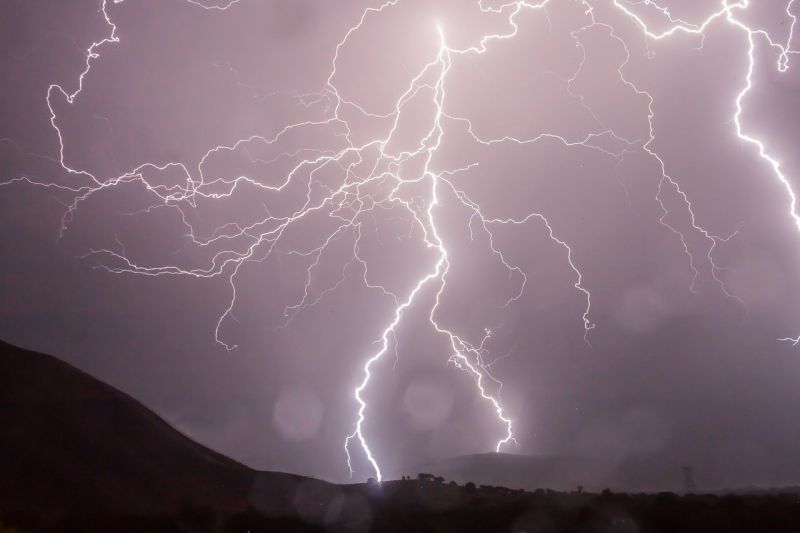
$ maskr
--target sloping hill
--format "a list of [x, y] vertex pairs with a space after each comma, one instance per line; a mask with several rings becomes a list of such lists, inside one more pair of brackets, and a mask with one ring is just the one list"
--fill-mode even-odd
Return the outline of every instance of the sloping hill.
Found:
[[121, 512], [147, 514], [170, 513], [187, 506], [208, 506], [218, 510], [236, 510], [252, 505], [273, 515], [290, 515], [294, 513], [294, 495], [299, 486], [323, 486], [327, 483], [288, 474], [255, 471], [198, 444], [182, 434], [134, 399], [55, 358], [0, 342], [0, 512], [34, 512], [56, 517], [64, 512], [77, 513]]
[[247, 493], [253, 474], [251, 470], [190, 440], [134, 399], [53, 357], [25, 350], [0, 342], [0, 497], [4, 506], [27, 505], [32, 496], [42, 505], [72, 508], [84, 505], [147, 511], [188, 501], [233, 504]]

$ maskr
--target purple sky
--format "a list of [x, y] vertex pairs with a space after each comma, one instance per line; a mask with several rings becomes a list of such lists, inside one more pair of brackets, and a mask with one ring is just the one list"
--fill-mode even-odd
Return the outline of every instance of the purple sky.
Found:
[[[511, 420], [515, 441], [500, 446], [506, 452], [590, 456], [618, 462], [644, 455], [663, 465], [693, 464], [699, 486], [800, 483], [800, 347], [776, 339], [800, 335], [800, 236], [781, 175], [793, 186], [800, 171], [800, 83], [790, 46], [796, 6], [787, 0], [726, 9], [717, 1], [664, 2], [667, 12], [645, 2], [556, 0], [533, 3], [401, 0], [395, 3], [242, 0], [222, 10], [186, 0], [126, 0], [99, 10], [98, 1], [0, 0], [4, 15], [0, 21], [0, 250], [0, 338], [57, 356], [133, 395], [192, 437], [253, 467], [290, 471], [338, 481], [350, 480], [343, 442], [355, 429], [359, 405], [353, 395], [369, 358], [377, 355], [361, 397], [367, 402], [362, 434], [387, 478], [407, 473], [403, 466], [494, 449]], [[355, 480], [375, 474], [356, 436], [350, 445]], [[749, 39], [753, 41], [752, 85], [737, 116], [737, 98], [747, 86]], [[777, 172], [744, 135], [763, 142]], [[86, 74], [87, 47], [111, 36], [114, 41], [97, 46]], [[657, 39], [672, 26], [688, 29]], [[710, 19], [701, 36], [691, 29]]]

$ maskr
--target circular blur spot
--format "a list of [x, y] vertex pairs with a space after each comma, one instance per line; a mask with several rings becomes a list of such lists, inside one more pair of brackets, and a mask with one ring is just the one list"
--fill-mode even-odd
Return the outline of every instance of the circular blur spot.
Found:
[[736, 265], [734, 269], [728, 272], [727, 282], [731, 291], [744, 300], [749, 308], [756, 306], [767, 309], [780, 305], [781, 298], [786, 296], [783, 290], [788, 280], [785, 273], [777, 262], [767, 257], [756, 256], [748, 258]]
[[273, 421], [284, 439], [295, 442], [313, 438], [318, 432], [323, 415], [323, 406], [317, 395], [311, 390], [307, 388], [297, 388], [282, 392], [275, 404], [273, 414]]
[[409, 423], [412, 428], [421, 431], [433, 429], [443, 424], [450, 415], [454, 402], [454, 393], [450, 384], [442, 379], [431, 376], [414, 378], [407, 386], [403, 396], [403, 404], [404, 410], [409, 416]]
[[[337, 486], [316, 480], [309, 479], [300, 483], [295, 492], [294, 503], [295, 509], [305, 522], [317, 524], [327, 523], [331, 514], [335, 511], [337, 519], [341, 510], [342, 502], [342, 498], [341, 492]], [[333, 511], [329, 510], [333, 504]]]
[[343, 494], [338, 494], [328, 502], [323, 518], [323, 523], [327, 526], [331, 526], [335, 524], [339, 521], [346, 502], [346, 498]]
[[355, 533], [368, 533], [371, 529], [373, 515], [371, 507], [368, 501], [361, 495], [357, 493], [352, 493], [347, 495], [344, 503], [339, 510], [340, 516], [335, 529], [338, 531], [345, 531]]
[[649, 287], [637, 287], [626, 292], [619, 305], [615, 317], [620, 326], [627, 330], [635, 333], [644, 334], [650, 333], [658, 329], [663, 321], [668, 317], [668, 311], [661, 295]]

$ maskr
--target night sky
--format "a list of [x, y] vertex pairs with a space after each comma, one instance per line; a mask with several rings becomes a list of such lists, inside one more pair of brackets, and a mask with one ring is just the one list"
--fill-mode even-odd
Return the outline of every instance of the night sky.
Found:
[[[494, 449], [508, 429], [492, 404], [497, 400], [517, 442], [502, 443], [503, 452], [603, 458], [612, 461], [649, 456], [654, 464], [692, 464], [698, 485], [708, 487], [800, 484], [800, 347], [779, 338], [800, 336], [800, 234], [781, 175], [800, 191], [800, 80], [790, 34], [800, 9], [790, 0], [753, 2], [747, 9], [713, 1], [636, 2], [599, 0], [522, 3], [408, 0], [394, 2], [241, 0], [230, 5], [186, 0], [58, 1], [0, 0], [0, 339], [54, 355], [132, 395], [186, 434], [250, 466], [343, 481], [351, 480], [343, 442], [355, 429], [359, 406], [354, 396], [369, 358], [378, 355], [361, 397], [367, 402], [362, 432], [385, 477], [398, 477], [414, 465]], [[356, 437], [350, 444], [355, 481], [375, 474]], [[777, 172], [744, 135], [758, 140], [781, 167]], [[752, 39], [752, 88], [736, 103], [747, 84]]]

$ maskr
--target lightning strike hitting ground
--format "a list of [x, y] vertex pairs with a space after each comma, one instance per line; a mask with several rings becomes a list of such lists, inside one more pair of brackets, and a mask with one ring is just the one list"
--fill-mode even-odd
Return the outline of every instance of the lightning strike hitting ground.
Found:
[[[796, 23], [792, 0], [784, 8], [791, 27], [784, 43], [766, 31], [748, 26], [740, 16], [750, 5], [749, 0], [723, 0], [707, 19], [694, 23], [674, 17], [668, 7], [649, 0], [566, 0], [516, 1], [493, 7], [478, 1], [481, 13], [504, 16], [506, 31], [482, 35], [476, 45], [460, 49], [447, 46], [447, 20], [420, 31], [438, 31], [438, 49], [430, 51], [430, 61], [416, 73], [389, 113], [375, 113], [341, 95], [337, 85], [339, 61], [353, 35], [379, 17], [390, 17], [402, 0], [391, 0], [365, 10], [332, 51], [331, 71], [319, 93], [290, 95], [307, 108], [322, 103], [330, 111], [325, 119], [288, 124], [270, 138], [255, 135], [209, 149], [193, 169], [178, 162], [145, 162], [120, 175], [103, 180], [86, 170], [70, 166], [65, 159], [65, 143], [53, 101], [73, 104], [80, 95], [103, 48], [121, 42], [106, 0], [101, 0], [100, 11], [108, 28], [107, 36], [87, 47], [84, 67], [72, 84], [50, 84], [45, 98], [58, 144], [56, 162], [66, 174], [85, 181], [84, 185], [64, 185], [23, 175], [7, 178], [0, 186], [19, 182], [56, 189], [71, 196], [61, 222], [60, 234], [67, 231], [77, 208], [99, 192], [130, 183], [142, 185], [154, 201], [144, 212], [165, 208], [177, 211], [190, 242], [199, 248], [216, 250], [208, 264], [188, 268], [175, 264], [143, 265], [128, 256], [124, 244], [116, 239], [117, 249], [90, 249], [83, 257], [100, 259], [99, 267], [113, 273], [158, 276], [224, 277], [229, 282], [231, 298], [216, 324], [215, 339], [229, 350], [236, 348], [221, 337], [220, 326], [234, 315], [237, 299], [237, 276], [245, 263], [265, 261], [275, 255], [291, 256], [308, 260], [303, 293], [284, 308], [287, 328], [297, 314], [312, 307], [339, 288], [353, 270], [359, 271], [365, 287], [382, 295], [393, 308], [392, 318], [378, 338], [376, 351], [364, 359], [360, 383], [352, 390], [357, 409], [353, 430], [343, 443], [350, 475], [354, 475], [353, 447], [357, 445], [378, 480], [383, 477], [376, 452], [370, 448], [366, 432], [368, 401], [365, 395], [375, 376], [375, 364], [397, 345], [397, 329], [406, 314], [422, 303], [427, 290], [434, 302], [426, 312], [432, 330], [449, 341], [449, 361], [472, 377], [479, 395], [491, 406], [504, 430], [495, 447], [496, 452], [515, 440], [512, 420], [502, 407], [502, 384], [490, 367], [509, 354], [486, 362], [493, 333], [488, 327], [479, 338], [444, 325], [439, 315], [451, 268], [451, 255], [437, 219], [444, 198], [458, 203], [471, 214], [468, 225], [471, 239], [477, 230], [488, 239], [488, 253], [518, 282], [504, 308], [523, 298], [529, 275], [495, 244], [495, 228], [541, 224], [552, 242], [565, 251], [565, 265], [574, 275], [574, 287], [586, 301], [581, 318], [586, 344], [593, 329], [591, 295], [579, 266], [581, 254], [557, 236], [558, 231], [541, 212], [515, 217], [488, 212], [459, 186], [459, 175], [481, 165], [479, 160], [461, 168], [436, 168], [434, 157], [450, 127], [464, 128], [475, 144], [487, 148], [507, 144], [523, 146], [549, 141], [570, 149], [595, 151], [619, 164], [627, 154], [642, 153], [660, 167], [656, 199], [661, 210], [660, 223], [679, 239], [694, 277], [689, 289], [695, 291], [705, 272], [723, 294], [742, 303], [724, 284], [714, 257], [715, 248], [737, 234], [716, 235], [700, 225], [692, 203], [655, 148], [656, 100], [624, 75], [632, 54], [620, 30], [596, 14], [609, 7], [638, 29], [646, 40], [661, 41], [679, 33], [698, 36], [701, 48], [708, 28], [715, 24], [730, 24], [748, 40], [744, 85], [731, 103], [736, 136], [751, 146], [787, 191], [789, 214], [800, 231], [796, 195], [778, 160], [770, 153], [764, 141], [748, 133], [741, 119], [752, 86], [757, 47], [761, 41], [777, 53], [776, 69], [785, 73], [796, 50], [791, 47]], [[536, 9], [549, 18], [548, 8], [560, 3], [582, 5], [585, 24], [570, 34], [583, 56], [572, 77], [563, 80], [567, 94], [594, 118], [596, 131], [573, 138], [546, 132], [528, 139], [508, 135], [492, 138], [483, 136], [469, 119], [448, 112], [445, 87], [453, 62], [484, 54], [495, 43], [517, 37], [521, 12]], [[649, 130], [647, 139], [628, 139], [606, 126], [573, 87], [584, 66], [587, 54], [582, 35], [591, 29], [600, 29], [624, 50], [624, 59], [612, 73], [631, 91], [631, 97], [645, 100]], [[361, 251], [364, 226], [376, 211], [400, 210], [411, 222], [409, 237], [416, 236], [436, 257], [407, 294], [400, 294], [372, 281], [368, 261]], [[224, 152], [247, 151], [250, 146], [274, 146], [287, 135], [315, 128], [328, 128], [343, 145], [335, 149], [309, 148], [279, 155], [271, 160], [300, 158], [275, 186], [244, 175], [231, 179], [206, 175], [209, 158]], [[301, 182], [306, 200], [288, 215], [273, 216], [265, 204], [265, 216], [249, 224], [226, 223], [205, 236], [198, 231], [187, 214], [201, 202], [228, 198], [240, 189], [252, 190], [273, 199]], [[408, 104], [419, 98], [429, 99], [434, 106], [429, 129], [421, 135], [414, 150], [398, 151], [392, 147]], [[321, 243], [307, 248], [281, 249], [288, 229], [318, 215], [336, 222]], [[342, 265], [337, 281], [314, 293], [314, 281], [328, 250], [343, 239], [352, 239], [352, 257]], [[365, 142], [355, 142], [347, 112], [392, 123], [386, 132]], [[670, 222], [667, 194], [676, 195], [691, 223], [685, 232]], [[169, 171], [179, 171], [185, 178], [185, 185], [162, 185], [149, 180], [148, 173]], [[215, 12], [233, 9], [244, 0], [215, 3], [184, 0], [198, 8]], [[666, 29], [655, 32], [638, 12], [649, 7], [667, 23]], [[701, 236], [706, 244], [704, 257], [699, 259], [689, 244], [690, 233]], [[332, 186], [315, 177], [325, 171], [340, 171], [341, 182]], [[278, 93], [258, 95], [255, 87], [240, 83], [238, 72], [229, 65], [217, 64], [233, 73], [237, 83], [262, 99]], [[403, 165], [420, 159], [424, 162], [420, 171], [411, 177], [402, 172]], [[421, 195], [408, 192], [415, 187], [426, 192]], [[780, 339], [800, 344], [800, 337]], [[611, 150], [603, 140], [610, 140], [617, 148]]]

